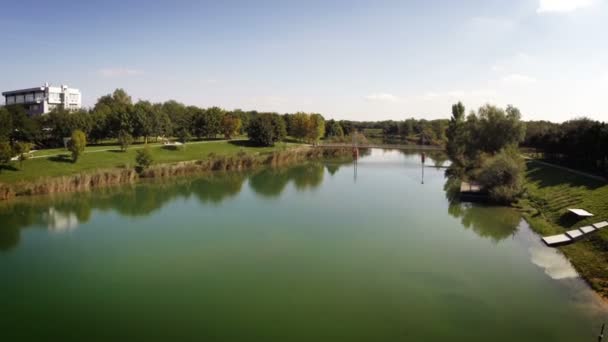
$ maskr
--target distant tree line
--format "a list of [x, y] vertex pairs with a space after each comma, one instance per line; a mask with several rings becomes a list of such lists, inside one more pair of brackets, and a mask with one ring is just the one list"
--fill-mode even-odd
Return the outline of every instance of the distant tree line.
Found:
[[527, 128], [525, 138], [521, 146], [535, 149], [542, 154], [542, 158], [574, 168], [586, 170], [608, 176], [608, 123], [596, 121], [586, 118], [579, 118], [558, 124], [546, 121], [530, 121], [526, 123]]
[[311, 114], [301, 113], [281, 115], [274, 113], [265, 113], [238, 110], [228, 111], [218, 107], [203, 108], [185, 105], [173, 100], [162, 103], [153, 103], [141, 100], [134, 103], [129, 95], [123, 89], [117, 89], [113, 93], [100, 97], [93, 108], [87, 110], [67, 111], [59, 108], [46, 115], [31, 117], [27, 115], [23, 107], [18, 105], [0, 107], [0, 142], [13, 146], [18, 142], [25, 142], [41, 147], [53, 147], [64, 146], [64, 139], [72, 136], [75, 131], [82, 131], [90, 143], [98, 143], [108, 139], [114, 139], [120, 142], [121, 146], [127, 146], [135, 140], [147, 142], [151, 139], [166, 138], [176, 138], [180, 141], [185, 142], [191, 139], [212, 139], [220, 137], [231, 139], [239, 135], [249, 134], [251, 140], [262, 145], [270, 145], [282, 140], [288, 135], [300, 140], [312, 143], [325, 136], [325, 119], [319, 114]]
[[[361, 132], [370, 138], [382, 138], [385, 142], [394, 143], [409, 143], [425, 145], [444, 145], [446, 141], [446, 131], [449, 121], [448, 119], [440, 119], [432, 120], [410, 118], [400, 121], [391, 120], [379, 121], [355, 121], [343, 120], [339, 121], [329, 120], [327, 126], [325, 137], [344, 135], [350, 135], [354, 132]], [[335, 133], [337, 131], [343, 134]]]

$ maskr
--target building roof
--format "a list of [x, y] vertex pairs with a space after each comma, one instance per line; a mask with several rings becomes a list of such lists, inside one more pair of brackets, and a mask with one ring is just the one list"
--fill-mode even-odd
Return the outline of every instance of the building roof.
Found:
[[594, 215], [583, 209], [568, 209], [568, 211], [580, 217], [590, 217], [594, 216]]
[[2, 95], [5, 96], [15, 95], [24, 93], [28, 93], [40, 91], [44, 91], [45, 89], [45, 87], [34, 87], [36, 88], [31, 88], [16, 90], [3, 92]]

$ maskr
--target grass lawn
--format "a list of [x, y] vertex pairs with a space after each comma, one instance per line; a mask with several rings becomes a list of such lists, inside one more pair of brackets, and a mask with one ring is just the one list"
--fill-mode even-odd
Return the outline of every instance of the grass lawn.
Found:
[[[528, 161], [528, 170], [526, 176], [526, 186], [529, 196], [525, 199], [521, 200], [519, 204], [525, 212], [525, 216], [533, 229], [543, 236], [562, 233], [568, 230], [603, 221], [608, 219], [608, 184], [604, 182], [532, 161]], [[601, 295], [608, 297], [608, 228], [594, 233], [582, 240], [560, 248], [579, 272]], [[593, 213], [594, 217], [581, 220], [567, 213], [567, 208], [581, 208]]]
[[[77, 163], [71, 163], [69, 152], [64, 149], [53, 149], [34, 152], [34, 158], [24, 161], [21, 167], [20, 162], [13, 162], [11, 166], [2, 170], [0, 174], [0, 182], [7, 183], [12, 183], [20, 181], [32, 181], [44, 177], [65, 176], [93, 170], [129, 166], [135, 166], [135, 157], [137, 149], [143, 148], [143, 145], [134, 145], [125, 152], [121, 152], [119, 146], [96, 146], [88, 147]], [[296, 146], [298, 144], [286, 143], [279, 143], [274, 147], [251, 147], [246, 140], [235, 140], [233, 141], [204, 141], [188, 143], [183, 149], [172, 150], [157, 144], [150, 145], [154, 163], [170, 163], [182, 161], [205, 159], [210, 152], [219, 155], [234, 155], [242, 151], [253, 154], [258, 153], [270, 152]]]

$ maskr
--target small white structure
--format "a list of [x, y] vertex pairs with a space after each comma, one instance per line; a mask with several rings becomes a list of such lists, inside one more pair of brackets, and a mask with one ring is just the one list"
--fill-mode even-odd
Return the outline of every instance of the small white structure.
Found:
[[545, 244], [549, 246], [554, 246], [564, 244], [572, 241], [570, 237], [569, 237], [565, 234], [558, 234], [560, 235], [555, 235], [541, 238]]
[[583, 209], [568, 209], [568, 211], [580, 217], [590, 217], [594, 216], [594, 215]]
[[586, 227], [581, 227], [580, 230], [583, 234], [588, 234], [593, 232], [597, 229], [591, 226], [584, 226]]
[[601, 222], [593, 224], [594, 227], [599, 230], [600, 229], [601, 229], [608, 226], [608, 222], [606, 221], [602, 221], [604, 222]]
[[583, 236], [584, 235], [582, 231], [578, 229], [574, 229], [574, 230], [567, 231], [566, 234], [570, 239], [574, 240], [579, 238]]
[[59, 87], [50, 86], [47, 82], [43, 86], [3, 92], [2, 94], [5, 98], [5, 105], [20, 105], [24, 106], [28, 114], [33, 116], [46, 114], [56, 108], [63, 108], [67, 110], [77, 110], [81, 108], [82, 100], [81, 92], [77, 89], [69, 88], [66, 84]]

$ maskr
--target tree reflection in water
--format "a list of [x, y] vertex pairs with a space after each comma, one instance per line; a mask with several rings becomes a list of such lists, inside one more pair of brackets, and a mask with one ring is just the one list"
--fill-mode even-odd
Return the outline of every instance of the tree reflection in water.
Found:
[[[252, 175], [237, 172], [215, 173], [199, 177], [145, 182], [135, 185], [128, 185], [117, 188], [100, 189], [93, 192], [64, 194], [52, 196], [40, 196], [28, 198], [18, 198], [14, 200], [0, 203], [0, 251], [7, 251], [17, 246], [20, 240], [20, 229], [27, 227], [47, 229], [57, 232], [64, 232], [75, 229], [81, 224], [86, 223], [91, 219], [94, 210], [105, 211], [114, 211], [123, 216], [136, 217], [148, 216], [176, 198], [195, 198], [204, 204], [218, 205], [240, 193], [244, 182], [248, 179], [250, 187], [256, 194], [265, 197], [278, 197], [285, 189], [289, 182], [293, 182], [295, 188], [300, 191], [315, 189], [322, 184], [326, 165], [321, 163], [310, 163], [289, 168], [275, 169], [264, 169]], [[332, 162], [332, 169], [336, 172], [340, 165]]]
[[448, 213], [455, 218], [459, 218], [463, 226], [467, 229], [472, 229], [475, 233], [481, 237], [488, 238], [497, 243], [504, 239], [511, 237], [515, 234], [521, 220], [521, 216], [519, 212], [512, 208], [508, 207], [487, 205], [479, 203], [460, 202], [458, 197], [461, 181], [457, 171], [447, 169], [446, 173], [447, 177], [444, 187], [446, 197], [449, 202]]

